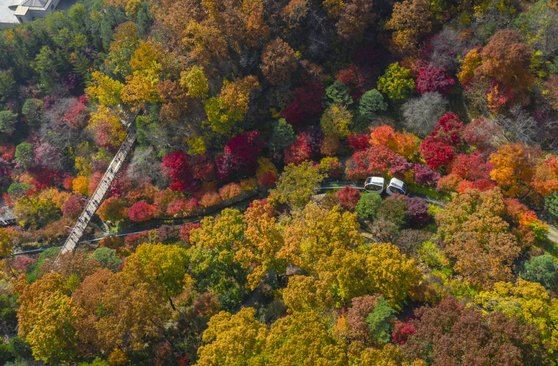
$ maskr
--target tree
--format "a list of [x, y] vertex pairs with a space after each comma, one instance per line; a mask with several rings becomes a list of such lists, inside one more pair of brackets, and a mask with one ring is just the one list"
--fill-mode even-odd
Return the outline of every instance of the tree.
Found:
[[296, 136], [293, 128], [283, 117], [278, 120], [272, 122], [272, 133], [269, 139], [268, 145], [272, 152], [278, 152], [290, 145], [296, 140]]
[[262, 53], [260, 68], [263, 74], [272, 85], [289, 85], [291, 78], [291, 76], [296, 69], [298, 63], [295, 52], [287, 42], [280, 38], [276, 38], [267, 44]]
[[490, 155], [490, 162], [494, 167], [490, 173], [490, 178], [508, 195], [512, 197], [521, 197], [529, 192], [529, 184], [533, 177], [536, 162], [540, 155], [540, 151], [536, 148], [527, 146], [520, 144], [504, 144], [497, 151]]
[[373, 4], [370, 2], [362, 0], [350, 0], [343, 8], [340, 14], [339, 20], [337, 21], [336, 26], [337, 33], [344, 41], [359, 41], [361, 40], [366, 29], [374, 19], [374, 13], [372, 12]]
[[455, 80], [447, 74], [445, 70], [439, 67], [430, 64], [424, 67], [419, 67], [418, 74], [416, 81], [416, 90], [421, 94], [432, 92], [436, 92], [442, 94], [447, 94], [455, 84]]
[[103, 147], [113, 149], [117, 149], [121, 144], [125, 138], [126, 132], [120, 120], [120, 118], [107, 107], [101, 104], [96, 111], [92, 113], [87, 129], [89, 129], [94, 135], [96, 142]]
[[353, 154], [351, 160], [348, 161], [346, 165], [346, 172], [347, 178], [354, 180], [356, 179], [363, 180], [372, 175], [392, 175], [402, 173], [411, 168], [412, 166], [405, 158], [400, 155], [395, 153], [386, 147], [378, 145], [373, 145], [366, 150], [358, 151]]
[[44, 103], [41, 99], [30, 98], [26, 99], [22, 107], [22, 113], [25, 117], [27, 121], [30, 125], [35, 127], [39, 126], [43, 115], [43, 107]]
[[383, 146], [407, 158], [412, 158], [418, 152], [419, 142], [420, 141], [415, 135], [408, 133], [400, 133], [395, 131], [391, 126], [384, 125], [376, 127], [371, 131], [370, 138], [370, 144], [373, 145]]
[[24, 285], [18, 290], [20, 294], [18, 301], [20, 305], [18, 309], [18, 335], [24, 339], [31, 347], [35, 359], [48, 363], [58, 364], [64, 362], [73, 362], [76, 352], [76, 335], [75, 322], [78, 315], [78, 310], [72, 303], [66, 283], [66, 278], [59, 274], [47, 274], [36, 282]]
[[557, 191], [544, 198], [545, 205], [545, 209], [555, 218], [558, 218], [558, 191]]
[[346, 364], [346, 354], [340, 341], [333, 336], [325, 320], [318, 314], [314, 312], [302, 312], [293, 314], [282, 318], [273, 323], [266, 340], [266, 352], [268, 356], [266, 361], [270, 364], [307, 365], [320, 365], [329, 366]]
[[474, 284], [481, 285], [488, 285], [497, 281], [506, 280], [511, 277], [511, 266], [521, 251], [521, 245], [510, 231], [509, 225], [503, 218], [505, 207], [503, 196], [498, 188], [484, 192], [469, 190], [453, 199], [446, 209], [440, 212], [435, 216], [438, 223], [438, 236], [441, 240], [446, 254], [455, 261], [454, 269]]
[[527, 281], [540, 283], [542, 285], [548, 290], [552, 290], [556, 289], [557, 281], [558, 265], [555, 259], [551, 255], [546, 254], [538, 256], [532, 257], [522, 265], [519, 276]]
[[544, 197], [548, 196], [554, 192], [558, 190], [558, 157], [554, 155], [548, 155], [545, 159], [539, 162], [535, 168], [535, 169], [531, 185], [535, 190], [539, 194]]
[[178, 191], [185, 191], [195, 186], [195, 183], [192, 179], [189, 157], [181, 150], [177, 150], [169, 153], [163, 157], [162, 164], [164, 168], [164, 172], [170, 177], [171, 181], [169, 188]]
[[360, 199], [361, 195], [359, 190], [352, 187], [347, 186], [336, 192], [336, 194], [340, 204], [344, 209], [350, 210], [354, 210], [356, 206]]
[[208, 323], [207, 328], [203, 333], [202, 337], [203, 343], [198, 349], [198, 357], [197, 364], [205, 366], [230, 365], [259, 365], [263, 364], [266, 337], [268, 332], [266, 326], [255, 319], [255, 309], [251, 308], [243, 308], [235, 314], [233, 314], [223, 311], [213, 316]]
[[243, 120], [249, 108], [250, 98], [253, 93], [259, 88], [260, 84], [255, 76], [249, 75], [242, 79], [231, 82], [224, 81], [219, 97], [213, 97], [208, 99], [205, 103], [204, 107], [210, 126], [213, 131], [222, 135], [232, 135], [237, 128], [237, 124]]
[[243, 267], [252, 270], [248, 277], [248, 285], [251, 289], [255, 289], [268, 272], [272, 271], [276, 273], [281, 273], [285, 271], [287, 262], [277, 256], [283, 245], [283, 238], [273, 211], [273, 207], [269, 203], [257, 200], [252, 202], [250, 206], [244, 213], [244, 219], [247, 226], [244, 232], [244, 240], [239, 242], [235, 254], [235, 258]]
[[126, 202], [121, 198], [115, 197], [109, 197], [104, 200], [97, 211], [97, 215], [104, 221], [109, 221], [115, 223], [117, 223], [127, 218], [128, 217], [127, 212]]
[[353, 100], [349, 92], [349, 90], [347, 86], [341, 82], [336, 80], [335, 82], [326, 88], [325, 93], [328, 99], [330, 104], [336, 104], [346, 106], [353, 104]]
[[352, 114], [344, 105], [340, 104], [333, 104], [327, 108], [322, 117], [320, 123], [323, 131], [325, 135], [335, 136], [342, 137], [347, 137], [350, 132], [349, 127], [352, 122]]
[[380, 112], [386, 111], [388, 106], [384, 99], [383, 95], [376, 89], [372, 89], [365, 92], [360, 99], [358, 108], [359, 114], [364, 119], [368, 120], [377, 113]]
[[494, 34], [490, 39], [488, 43], [481, 51], [482, 64], [480, 67], [480, 71], [483, 75], [496, 81], [504, 87], [519, 91], [528, 90], [532, 82], [532, 77], [529, 71], [529, 66], [531, 59], [532, 52], [528, 46], [524, 44], [520, 36], [516, 31], [509, 29], [501, 29]]
[[440, 93], [429, 93], [424, 94], [418, 98], [414, 98], [408, 101], [402, 106], [402, 110], [404, 119], [404, 124], [407, 129], [421, 137], [425, 136], [431, 132], [439, 118], [443, 116], [447, 108], [448, 103]]
[[34, 149], [33, 145], [27, 142], [22, 142], [16, 146], [15, 159], [16, 163], [24, 169], [27, 169], [33, 166], [35, 159]]
[[288, 204], [292, 209], [304, 207], [314, 193], [314, 188], [324, 179], [325, 175], [319, 172], [318, 166], [314, 166], [311, 162], [304, 162], [298, 165], [289, 164], [278, 179], [276, 188], [271, 190], [269, 198], [272, 203], [284, 204]]
[[246, 272], [234, 259], [236, 246], [243, 240], [246, 224], [242, 215], [237, 209], [224, 209], [217, 217], [205, 217], [201, 222], [201, 227], [190, 232], [189, 242], [193, 246], [188, 249], [189, 271], [196, 281], [196, 287], [199, 292], [211, 291], [216, 294], [224, 309], [232, 309], [240, 305], [245, 294]]
[[556, 326], [558, 319], [558, 314], [555, 307], [558, 303], [557, 299], [551, 297], [544, 287], [537, 283], [529, 282], [519, 278], [516, 283], [504, 282], [495, 283], [492, 291], [482, 291], [473, 301], [484, 309], [494, 312], [500, 312], [512, 318], [516, 318], [538, 329], [550, 355], [556, 352], [558, 345], [558, 333]]
[[408, 323], [416, 330], [402, 347], [404, 354], [410, 359], [418, 359], [427, 360], [434, 365], [485, 365], [502, 364], [535, 365], [547, 362], [539, 337], [530, 326], [522, 324], [513, 318], [508, 318], [501, 314], [496, 313], [485, 316], [473, 307], [465, 307], [453, 298], [446, 298], [434, 307], [423, 307], [415, 311], [416, 318]]
[[422, 157], [426, 162], [429, 167], [433, 169], [438, 169], [442, 167], [447, 167], [453, 160], [455, 156], [455, 150], [453, 146], [446, 142], [438, 140], [432, 136], [428, 136], [427, 138], [422, 141], [419, 150]]
[[181, 72], [180, 85], [187, 90], [188, 96], [192, 97], [203, 98], [207, 97], [209, 90], [209, 85], [208, 80], [206, 76], [202, 67], [197, 65], [194, 65], [186, 70]]
[[100, 247], [95, 250], [91, 255], [91, 257], [104, 267], [116, 272], [119, 268], [123, 260], [117, 255], [115, 250], [110, 248], [104, 247]]
[[393, 9], [391, 17], [385, 25], [386, 29], [394, 31], [391, 41], [394, 49], [401, 53], [414, 53], [422, 37], [430, 32], [432, 28], [432, 14], [428, 2], [424, 0], [403, 0], [405, 1], [395, 3]]
[[13, 96], [16, 90], [16, 81], [11, 70], [0, 70], [0, 102]]
[[13, 113], [8, 110], [2, 110], [0, 113], [0, 133], [2, 136], [1, 140], [5, 140], [11, 135], [15, 132], [16, 128], [15, 128], [17, 121], [17, 114]]
[[407, 98], [408, 94], [415, 88], [415, 84], [410, 75], [410, 70], [399, 65], [399, 63], [393, 63], [388, 66], [385, 73], [378, 79], [377, 89], [388, 96], [392, 100], [401, 100]]
[[153, 219], [159, 212], [158, 208], [154, 205], [148, 203], [142, 200], [135, 203], [128, 209], [128, 215], [130, 219], [135, 222], [139, 222], [146, 221]]
[[121, 101], [121, 93], [124, 86], [120, 81], [111, 78], [98, 71], [93, 71], [91, 75], [92, 79], [89, 85], [85, 90], [88, 96], [99, 101], [100, 104], [107, 106], [119, 104]]
[[362, 194], [355, 208], [355, 211], [360, 219], [368, 220], [373, 219], [376, 215], [377, 210], [382, 202], [382, 199], [380, 195], [376, 193], [364, 192], [366, 193]]
[[221, 180], [227, 180], [237, 176], [242, 177], [246, 175], [250, 175], [254, 173], [257, 167], [257, 159], [262, 148], [259, 131], [255, 130], [245, 132], [235, 136], [228, 141], [224, 148], [223, 154], [217, 156], [216, 161], [217, 174]]
[[312, 82], [294, 90], [294, 99], [282, 110], [280, 115], [290, 123], [295, 125], [300, 124], [322, 112], [322, 100], [324, 96], [324, 90], [323, 85], [317, 82]]

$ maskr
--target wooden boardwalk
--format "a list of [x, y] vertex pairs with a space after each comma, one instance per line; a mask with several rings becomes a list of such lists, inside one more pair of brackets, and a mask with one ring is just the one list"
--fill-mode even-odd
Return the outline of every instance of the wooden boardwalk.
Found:
[[62, 247], [60, 254], [62, 254], [73, 251], [80, 240], [91, 219], [102, 202], [116, 175], [119, 171], [132, 148], [136, 140], [137, 135], [133, 126], [128, 129], [126, 138], [111, 162], [94, 192], [89, 198], [85, 207], [75, 224]]

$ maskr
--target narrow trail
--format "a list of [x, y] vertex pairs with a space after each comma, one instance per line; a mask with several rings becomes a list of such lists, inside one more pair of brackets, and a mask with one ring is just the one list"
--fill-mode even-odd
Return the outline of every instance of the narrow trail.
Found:
[[98, 208], [101, 204], [104, 197], [131, 150], [136, 140], [137, 135], [134, 127], [129, 127], [127, 135], [124, 141], [115, 155], [109, 166], [105, 172], [100, 182], [92, 195], [90, 196], [84, 209], [80, 215], [61, 249], [60, 254], [64, 254], [73, 251], [83, 235], [85, 229]]

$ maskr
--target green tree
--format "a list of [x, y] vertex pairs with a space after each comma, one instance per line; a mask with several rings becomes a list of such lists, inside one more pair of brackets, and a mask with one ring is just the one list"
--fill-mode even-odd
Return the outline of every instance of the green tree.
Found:
[[28, 123], [33, 126], [37, 126], [41, 123], [43, 104], [44, 104], [42, 100], [34, 98], [29, 98], [25, 100], [25, 101], [22, 107], [22, 113], [25, 117]]
[[388, 66], [386, 71], [378, 80], [377, 89], [388, 96], [389, 99], [394, 100], [402, 100], [408, 97], [409, 93], [415, 88], [415, 82], [410, 74], [410, 70], [399, 65], [399, 63], [393, 63]]
[[373, 309], [366, 318], [366, 322], [373, 339], [380, 344], [387, 344], [390, 340], [393, 328], [393, 323], [396, 318], [395, 317], [396, 312], [384, 298], [378, 298]]
[[272, 130], [271, 135], [269, 141], [269, 148], [274, 152], [278, 152], [290, 145], [296, 140], [296, 136], [292, 125], [288, 123], [285, 119], [281, 118], [281, 119], [272, 122]]
[[27, 142], [22, 142], [16, 146], [15, 159], [16, 163], [24, 169], [28, 169], [34, 164], [35, 158], [34, 149], [33, 145]]
[[233, 309], [241, 303], [246, 292], [244, 288], [246, 281], [246, 272], [234, 259], [236, 247], [243, 239], [246, 226], [242, 213], [235, 209], [224, 209], [217, 217], [205, 217], [201, 222], [201, 227], [191, 231], [189, 240], [192, 245], [188, 250], [189, 272], [196, 281], [196, 286], [199, 292], [211, 291], [216, 294], [225, 309]]
[[360, 198], [355, 209], [357, 214], [360, 219], [365, 219], [369, 220], [374, 218], [379, 207], [382, 202], [381, 196], [377, 193], [365, 192]]
[[524, 263], [521, 268], [519, 274], [520, 277], [528, 281], [539, 283], [549, 290], [556, 290], [558, 265], [554, 257], [548, 254], [533, 257]]
[[319, 170], [319, 166], [315, 165], [311, 162], [304, 162], [299, 165], [289, 164], [279, 178], [275, 189], [271, 190], [269, 197], [272, 203], [287, 204], [292, 208], [302, 208], [307, 204], [314, 193], [314, 190], [325, 177]]
[[0, 140], [5, 140], [15, 132], [15, 128], [17, 121], [17, 114], [13, 113], [8, 110], [0, 111]]
[[16, 83], [15, 79], [11, 70], [0, 70], [0, 101], [13, 97], [16, 91]]
[[544, 201], [546, 210], [550, 213], [553, 217], [558, 219], [558, 191], [555, 192], [554, 192], [550, 195], [546, 197], [545, 197]]
[[353, 104], [353, 100], [346, 85], [339, 81], [335, 81], [335, 82], [326, 88], [326, 95], [328, 99], [331, 104], [340, 104], [346, 106]]
[[123, 260], [117, 255], [115, 250], [110, 248], [104, 247], [100, 247], [95, 250], [91, 255], [91, 259], [92, 258], [98, 262], [103, 266], [113, 271], [117, 271], [119, 267]]
[[365, 92], [362, 96], [359, 102], [358, 110], [361, 117], [366, 119], [370, 118], [379, 112], [387, 111], [386, 110], [388, 106], [384, 99], [383, 95], [376, 89], [372, 89]]

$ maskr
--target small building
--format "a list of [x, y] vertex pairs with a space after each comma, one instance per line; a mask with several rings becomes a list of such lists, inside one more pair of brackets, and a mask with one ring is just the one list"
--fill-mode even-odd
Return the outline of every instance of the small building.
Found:
[[0, 28], [6, 28], [18, 24], [32, 21], [38, 18], [42, 18], [55, 10], [59, 4], [60, 0], [0, 0]]

